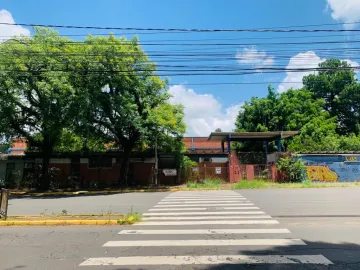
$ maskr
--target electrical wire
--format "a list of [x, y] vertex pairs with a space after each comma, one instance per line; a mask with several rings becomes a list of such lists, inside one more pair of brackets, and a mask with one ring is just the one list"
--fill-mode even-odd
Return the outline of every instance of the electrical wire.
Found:
[[[172, 31], [181, 32], [195, 32], [199, 33], [203, 32], [213, 32], [211, 33], [220, 32], [244, 32], [265, 33], [269, 32], [284, 33], [301, 32], [305, 33], [326, 32], [360, 32], [360, 30], [356, 29], [289, 29], [295, 27], [308, 27], [312, 25], [293, 26], [289, 26], [273, 28], [265, 28], [243, 29], [212, 29], [190, 28], [151, 28], [129, 27], [111, 27], [91, 26], [69, 25], [44, 24], [22, 23], [13, 23], [1, 22], [0, 25], [20, 26], [31, 27], [41, 27], [56, 28], [79, 29], [92, 29], [105, 30], [142, 31], [161, 31], [174, 32]], [[324, 24], [322, 25], [316, 25], [319, 26], [325, 26]], [[359, 22], [353, 22], [356, 24]]]

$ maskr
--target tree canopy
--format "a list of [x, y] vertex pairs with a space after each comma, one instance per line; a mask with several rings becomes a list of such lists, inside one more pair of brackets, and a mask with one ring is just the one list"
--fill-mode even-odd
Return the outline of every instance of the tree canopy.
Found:
[[29, 38], [18, 38], [10, 40], [0, 45], [0, 118], [3, 119], [2, 125], [9, 128], [4, 133], [27, 138], [31, 148], [40, 150], [43, 155], [43, 176], [42, 187], [46, 189], [49, 183], [47, 175], [49, 160], [53, 151], [70, 151], [88, 148], [99, 151], [105, 143], [114, 143], [124, 154], [121, 170], [121, 179], [126, 182], [129, 158], [133, 149], [145, 144], [151, 145], [155, 137], [160, 137], [162, 142], [174, 140], [185, 132], [185, 126], [183, 122], [183, 107], [169, 104], [169, 98], [167, 82], [156, 75], [156, 66], [149, 59], [138, 43], [138, 39], [126, 40], [125, 38], [88, 36], [83, 42], [76, 42], [68, 38], [60, 37], [56, 31], [43, 28], [35, 28], [35, 34]]
[[[300, 135], [286, 142], [287, 149], [296, 152], [307, 151], [350, 151], [359, 150], [360, 138], [359, 134], [360, 118], [360, 85], [355, 77], [355, 73], [347, 62], [335, 59], [331, 59], [319, 64], [319, 73], [303, 77], [304, 87], [300, 89], [292, 89], [279, 94], [269, 85], [268, 90], [268, 95], [263, 98], [254, 97], [243, 106], [236, 120], [236, 131], [282, 131], [299, 130]], [[263, 147], [262, 144], [247, 143], [238, 146], [243, 150]]]

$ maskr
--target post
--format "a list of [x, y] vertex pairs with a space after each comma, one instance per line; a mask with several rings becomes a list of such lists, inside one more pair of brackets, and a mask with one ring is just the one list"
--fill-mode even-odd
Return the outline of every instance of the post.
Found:
[[0, 200], [0, 217], [3, 216], [5, 221], [7, 219], [8, 201], [9, 190], [7, 189], [1, 189]]
[[265, 163], [267, 166], [268, 161], [267, 157], [268, 153], [268, 141], [264, 141], [265, 149]]
[[154, 181], [155, 185], [158, 185], [158, 150], [157, 141], [157, 137], [156, 135], [155, 142], [155, 164], [154, 177]]
[[231, 137], [230, 136], [232, 135], [229, 135], [228, 140], [228, 153], [232, 152], [231, 151]]
[[277, 141], [277, 151], [280, 152], [281, 152], [281, 138], [278, 138]]

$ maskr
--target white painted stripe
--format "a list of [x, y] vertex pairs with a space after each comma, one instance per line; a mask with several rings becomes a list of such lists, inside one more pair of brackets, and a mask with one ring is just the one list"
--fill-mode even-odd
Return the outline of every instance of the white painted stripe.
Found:
[[234, 198], [227, 200], [226, 200], [223, 198], [218, 198], [220, 199], [215, 198], [197, 199], [168, 199], [164, 198], [166, 199], [161, 200], [161, 202], [181, 202], [185, 201], [192, 202], [211, 201], [242, 201], [247, 199], [245, 198]]
[[166, 221], [144, 222], [139, 222], [132, 225], [133, 226], [172, 226], [181, 225], [179, 226], [188, 225], [245, 225], [266, 224], [279, 224], [279, 222], [271, 219], [272, 220], [217, 220], [211, 221], [213, 220], [203, 221]]
[[242, 201], [237, 201], [233, 200], [225, 201], [209, 200], [211, 201], [199, 201], [198, 203], [196, 201], [182, 201], [184, 202], [178, 201], [180, 202], [176, 201], [162, 201], [157, 204], [192, 204], [196, 203], [198, 204], [199, 203], [238, 203], [236, 202], [240, 203]]
[[188, 256], [142, 256], [120, 257], [113, 257], [91, 258], [80, 264], [80, 266], [127, 266], [134, 265], [139, 266], [162, 265], [210, 265], [233, 264], [307, 264], [330, 265], [333, 263], [322, 255], [247, 255], [228, 255], [206, 256]]
[[182, 197], [178, 196], [176, 197], [172, 196], [169, 196], [164, 198], [165, 199], [175, 199], [173, 200], [178, 199], [211, 199], [215, 198], [220, 199], [228, 199], [245, 198], [242, 196], [196, 196]]
[[191, 211], [196, 210], [205, 210], [208, 208], [163, 208], [165, 209], [161, 208], [157, 208], [153, 209], [149, 209], [148, 211], [178, 211], [187, 210]]
[[163, 247], [194, 246], [280, 246], [303, 245], [307, 245], [300, 239], [212, 239], [210, 240], [148, 240], [126, 241], [109, 241], [102, 246], [105, 247], [130, 247], [134, 246], [139, 247], [152, 247], [159, 246]]
[[190, 216], [197, 215], [206, 215], [204, 216], [211, 215], [248, 215], [265, 214], [265, 212], [261, 211], [233, 211], [223, 212], [219, 211], [215, 212], [210, 212], [204, 211], [206, 212], [180, 212], [156, 213], [144, 213], [143, 216], [181, 216], [192, 215]]
[[202, 204], [190, 204], [184, 205], [180, 204], [176, 205], [169, 205], [165, 204], [161, 205], [156, 205], [153, 207], [157, 208], [161, 208], [170, 207], [168, 208], [175, 207], [185, 207], [183, 206], [190, 207], [194, 207], [201, 206], [199, 207], [208, 206], [214, 207], [221, 206], [246, 206], [255, 205], [251, 203], [236, 203], [222, 204], [214, 203], [210, 204], [206, 203], [204, 204], [200, 203]]
[[292, 233], [287, 229], [196, 229], [194, 230], [122, 230], [117, 234], [134, 235], [182, 235], [180, 234], [188, 235], [197, 234], [201, 235], [224, 234], [285, 234]]
[[175, 216], [167, 217], [145, 217], [141, 219], [144, 221], [163, 220], [229, 220], [248, 219], [269, 219], [273, 218], [269, 215], [248, 215], [240, 216], [233, 215], [229, 216], [195, 216], [173, 217]]

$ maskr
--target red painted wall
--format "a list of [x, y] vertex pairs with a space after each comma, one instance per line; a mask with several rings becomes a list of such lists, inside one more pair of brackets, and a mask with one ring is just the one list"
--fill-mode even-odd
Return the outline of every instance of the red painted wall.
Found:
[[247, 180], [254, 180], [255, 178], [255, 174], [254, 165], [247, 164], [246, 167], [246, 176]]
[[230, 183], [233, 183], [238, 182], [242, 179], [240, 163], [239, 164], [239, 160], [235, 151], [231, 151], [231, 152], [229, 155], [229, 164], [228, 175]]

